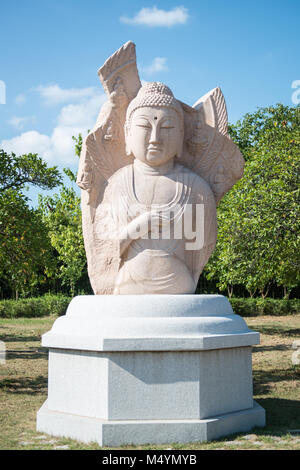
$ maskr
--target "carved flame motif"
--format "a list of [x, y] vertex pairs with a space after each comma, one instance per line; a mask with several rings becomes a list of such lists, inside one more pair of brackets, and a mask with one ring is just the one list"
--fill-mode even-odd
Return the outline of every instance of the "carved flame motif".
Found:
[[194, 131], [191, 139], [187, 141], [187, 146], [189, 151], [191, 155], [195, 156], [198, 154], [200, 154], [205, 151], [205, 150], [208, 145], [208, 140], [204, 132], [203, 131], [203, 124], [202, 124], [200, 116], [199, 115], [199, 119], [196, 122]]

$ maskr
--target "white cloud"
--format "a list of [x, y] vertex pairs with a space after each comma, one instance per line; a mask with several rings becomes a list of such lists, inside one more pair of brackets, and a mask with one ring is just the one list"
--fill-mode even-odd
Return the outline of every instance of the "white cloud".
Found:
[[177, 24], [185, 24], [187, 21], [189, 16], [188, 13], [188, 9], [182, 6], [176, 7], [168, 11], [159, 9], [156, 6], [148, 8], [142, 8], [133, 18], [123, 17], [120, 18], [120, 21], [124, 23], [138, 25], [143, 25], [151, 27], [157, 27], [155, 26], [166, 27], [171, 27]]
[[18, 129], [23, 129], [25, 124], [26, 123], [30, 121], [35, 120], [35, 117], [33, 116], [25, 116], [23, 117], [13, 116], [8, 122], [10, 125]]
[[15, 97], [15, 103], [20, 106], [21, 106], [26, 102], [26, 98], [25, 94], [20, 94]]
[[60, 112], [58, 116], [57, 121], [58, 125], [64, 127], [68, 126], [83, 127], [87, 129], [93, 127], [95, 121], [95, 117], [99, 111], [101, 106], [105, 102], [106, 96], [102, 93], [97, 93], [92, 97], [83, 101], [83, 102], [75, 104], [69, 104], [63, 107]]
[[13, 152], [18, 155], [29, 153], [38, 153], [43, 156], [46, 160], [50, 160], [50, 140], [49, 136], [41, 134], [34, 130], [23, 133], [9, 140], [3, 140], [1, 143], [1, 147], [5, 151], [9, 152]]
[[93, 97], [97, 92], [95, 87], [62, 89], [59, 85], [56, 84], [52, 85], [39, 85], [31, 90], [38, 92], [43, 99], [46, 105], [56, 105], [74, 101], [78, 101]]
[[149, 74], [150, 74], [158, 72], [167, 71], [168, 69], [167, 64], [166, 66], [167, 59], [164, 57], [155, 57], [150, 65], [144, 68], [143, 67], [143, 71]]
[[78, 161], [74, 151], [74, 142], [71, 136], [76, 136], [80, 133], [85, 136], [88, 129], [93, 127], [100, 109], [106, 98], [105, 94], [97, 92], [84, 99], [84, 91], [81, 96], [77, 88], [81, 101], [82, 102], [74, 104], [69, 104], [61, 108], [56, 120], [56, 125], [49, 135], [42, 134], [35, 130], [24, 132], [17, 136], [9, 140], [3, 140], [0, 145], [6, 152], [13, 152], [19, 155], [29, 153], [37, 153], [51, 164], [62, 165], [77, 165]]

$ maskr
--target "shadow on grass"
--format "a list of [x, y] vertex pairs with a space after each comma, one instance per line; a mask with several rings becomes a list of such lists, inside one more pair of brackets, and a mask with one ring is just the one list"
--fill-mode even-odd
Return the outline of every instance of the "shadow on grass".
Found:
[[300, 336], [300, 329], [298, 328], [293, 328], [281, 326], [269, 325], [261, 325], [257, 324], [259, 325], [253, 325], [250, 327], [256, 330], [257, 330], [261, 333], [267, 335], [277, 335], [287, 337], [294, 337]]
[[26, 350], [11, 350], [7, 351], [6, 356], [6, 360], [17, 359], [36, 359], [47, 358], [48, 354], [48, 350], [42, 351], [44, 350], [28, 349]]
[[300, 401], [276, 398], [260, 398], [255, 400], [266, 410], [266, 428], [256, 428], [258, 434], [263, 435], [274, 430], [272, 434], [282, 435], [287, 433], [291, 430], [300, 429]]
[[40, 341], [40, 335], [30, 336], [25, 336], [19, 335], [19, 336], [12, 334], [1, 334], [1, 331], [0, 334], [0, 339], [5, 342], [33, 342]]
[[277, 369], [273, 371], [266, 372], [265, 370], [254, 370], [253, 374], [254, 394], [259, 395], [265, 395], [271, 392], [272, 384], [277, 382], [281, 382], [294, 381], [296, 382], [300, 380], [300, 369], [297, 367], [292, 367], [289, 369]]
[[258, 353], [270, 351], [277, 351], [275, 350], [282, 351], [291, 350], [292, 353], [291, 347], [293, 341], [291, 341], [291, 344], [277, 344], [273, 346], [253, 346], [253, 350], [252, 348], [253, 353]]
[[16, 379], [5, 379], [0, 381], [0, 389], [4, 390], [8, 393], [34, 395], [47, 392], [47, 377], [43, 376], [39, 376], [35, 378], [29, 378], [25, 377]]

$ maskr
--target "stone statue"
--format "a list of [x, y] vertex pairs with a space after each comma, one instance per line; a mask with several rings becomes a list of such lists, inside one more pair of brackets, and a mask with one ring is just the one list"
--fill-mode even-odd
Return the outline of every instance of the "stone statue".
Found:
[[101, 110], [95, 126], [84, 141], [81, 155], [77, 182], [82, 190], [83, 231], [88, 263], [88, 273], [95, 294], [191, 294], [195, 292], [199, 277], [213, 250], [217, 239], [216, 204], [243, 174], [244, 161], [239, 150], [227, 134], [227, 115], [225, 101], [220, 89], [216, 88], [200, 99], [191, 107], [177, 100], [167, 86], [159, 82], [141, 84], [138, 76], [134, 43], [128, 42], [107, 60], [97, 73], [109, 98]]
[[205, 441], [265, 425], [265, 410], [253, 400], [251, 345], [259, 343], [259, 333], [250, 330], [243, 318], [235, 315], [228, 300], [222, 295], [194, 295], [198, 279], [214, 248], [217, 236], [216, 204], [242, 175], [244, 162], [239, 150], [227, 134], [227, 116], [224, 98], [219, 88], [214, 89], [191, 107], [177, 100], [170, 89], [160, 82], [141, 84], [137, 73], [134, 43], [128, 42], [107, 60], [98, 72], [108, 98], [101, 110], [95, 126], [84, 141], [80, 161], [77, 181], [82, 190], [83, 231], [90, 279], [95, 295], [74, 296], [65, 314], [56, 320], [51, 330], [42, 336], [42, 346], [49, 348], [48, 398], [37, 414], [37, 431], [107, 446], [183, 443]]

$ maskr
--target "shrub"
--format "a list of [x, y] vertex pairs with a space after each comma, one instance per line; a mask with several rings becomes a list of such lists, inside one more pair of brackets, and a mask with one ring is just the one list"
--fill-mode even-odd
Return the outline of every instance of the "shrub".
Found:
[[264, 298], [266, 299], [258, 298], [231, 298], [229, 300], [233, 309], [235, 313], [241, 316], [275, 315], [282, 315], [295, 314], [300, 313], [300, 299], [294, 299], [290, 300], [282, 299]]
[[[37, 317], [42, 317], [52, 314], [60, 316], [65, 314], [67, 308], [72, 298], [62, 295], [47, 294], [41, 297], [16, 300], [4, 300], [0, 301], [0, 318]], [[229, 300], [234, 312], [241, 316], [276, 315], [284, 315], [300, 313], [300, 299], [295, 299], [289, 300], [283, 299], [263, 298], [231, 298]]]
[[43, 297], [43, 301], [45, 304], [48, 312], [47, 314], [64, 315], [69, 304], [72, 299], [71, 298], [66, 296], [60, 295], [59, 295], [48, 294]]
[[61, 295], [54, 295], [48, 294], [42, 297], [14, 300], [4, 300], [0, 301], [0, 317], [5, 318], [32, 317], [43, 317], [51, 314], [60, 315], [64, 315], [71, 299], [68, 297]]

